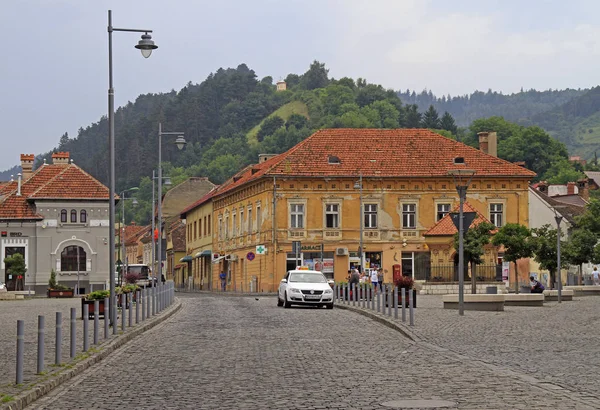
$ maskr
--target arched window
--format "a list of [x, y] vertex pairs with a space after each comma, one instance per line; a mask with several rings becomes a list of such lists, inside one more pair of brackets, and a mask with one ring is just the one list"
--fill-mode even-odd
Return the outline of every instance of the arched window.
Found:
[[70, 217], [71, 223], [76, 223], [77, 221], [77, 211], [73, 209], [72, 211], [71, 209], [71, 219]]
[[68, 246], [62, 251], [61, 256], [61, 272], [67, 272], [86, 271], [86, 253], [82, 247], [76, 246]]
[[62, 209], [61, 212], [61, 223], [66, 223], [67, 221], [67, 211], [66, 209]]
[[80, 223], [86, 223], [87, 221], [87, 215], [86, 210], [81, 210], [80, 213]]

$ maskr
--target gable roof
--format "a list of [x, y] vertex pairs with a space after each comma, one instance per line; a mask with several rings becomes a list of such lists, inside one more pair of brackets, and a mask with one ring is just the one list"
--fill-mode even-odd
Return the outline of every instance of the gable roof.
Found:
[[7, 219], [11, 220], [18, 219], [44, 219], [36, 212], [33, 200], [46, 199], [104, 200], [109, 201], [109, 192], [107, 188], [93, 177], [74, 164], [63, 163], [65, 164], [45, 164], [40, 167], [26, 180], [21, 182], [21, 195], [17, 195], [18, 191], [18, 182], [14, 181], [0, 187], [0, 219]]
[[[427, 129], [346, 129], [321, 129], [286, 152], [278, 155], [262, 163], [247, 167], [217, 189], [213, 196], [217, 196], [247, 183], [265, 176], [355, 177], [361, 173], [365, 177], [423, 177], [428, 178], [447, 177], [450, 170], [463, 169], [472, 169], [476, 171], [475, 177], [506, 177], [532, 179], [536, 174], [534, 172], [502, 159], [487, 154], [477, 149], [435, 133]], [[455, 164], [454, 159], [458, 157], [464, 158], [464, 164]]]
[[198, 207], [210, 199], [215, 193], [219, 187], [220, 186], [215, 186], [212, 190], [207, 193], [197, 201], [186, 208], [180, 212], [180, 216], [181, 218], [185, 218], [187, 213]]
[[543, 201], [551, 208], [553, 208], [561, 215], [573, 226], [576, 222], [575, 217], [582, 215], [585, 211], [585, 205], [581, 205], [566, 203], [559, 200], [561, 198], [551, 197], [535, 188], [532, 185], [530, 188], [532, 192], [536, 195]]
[[[450, 213], [448, 213], [441, 219], [431, 228], [422, 235], [427, 236], [451, 236], [458, 232], [458, 231], [453, 222]], [[467, 202], [464, 202], [463, 207], [463, 212], [476, 212], [477, 215], [469, 227], [465, 227], [465, 231], [466, 230], [477, 225], [483, 222], [492, 223], [476, 209]], [[459, 206], [456, 206], [452, 212], [459, 212]]]

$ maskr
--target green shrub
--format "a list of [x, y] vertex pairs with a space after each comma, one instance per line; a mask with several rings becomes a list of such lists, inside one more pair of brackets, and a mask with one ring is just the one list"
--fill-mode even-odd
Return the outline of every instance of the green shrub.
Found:
[[99, 291], [94, 291], [89, 294], [86, 296], [86, 300], [104, 300], [104, 299], [109, 297], [110, 295], [110, 291], [108, 290], [97, 290]]

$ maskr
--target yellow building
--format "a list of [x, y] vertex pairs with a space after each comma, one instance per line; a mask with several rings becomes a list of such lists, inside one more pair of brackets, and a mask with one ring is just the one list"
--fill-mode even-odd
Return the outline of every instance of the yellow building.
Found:
[[185, 231], [186, 255], [184, 260], [189, 266], [188, 271], [193, 277], [191, 287], [198, 289], [218, 289], [218, 274], [216, 281], [213, 277], [212, 269], [213, 225], [213, 219], [212, 195], [215, 190], [213, 189], [193, 204], [188, 207], [181, 212], [180, 216], [185, 222]]
[[[431, 280], [431, 266], [455, 263], [452, 236], [434, 240], [434, 251], [430, 250], [424, 234], [459, 204], [451, 171], [469, 169], [476, 172], [468, 188], [467, 201], [475, 210], [499, 227], [508, 222], [528, 225], [528, 181], [536, 175], [531, 171], [482, 151], [495, 150], [495, 133], [481, 133], [481, 151], [424, 129], [328, 129], [317, 132], [285, 153], [268, 158], [256, 165], [247, 167], [211, 193], [213, 220], [213, 251], [224, 258], [216, 258], [213, 272], [227, 272], [227, 289], [237, 291], [274, 291], [286, 271], [298, 265], [307, 265], [323, 271], [325, 275], [338, 281], [345, 280], [349, 268], [361, 262], [359, 250], [362, 223], [364, 268], [383, 268], [388, 283], [401, 272], [418, 280]], [[300, 242], [300, 255], [293, 253], [293, 242]]]

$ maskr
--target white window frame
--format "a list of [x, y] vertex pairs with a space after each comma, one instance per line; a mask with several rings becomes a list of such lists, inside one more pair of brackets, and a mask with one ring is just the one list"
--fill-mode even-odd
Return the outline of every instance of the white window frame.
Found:
[[[361, 219], [363, 224], [364, 229], [378, 229], [378, 219], [379, 203], [363, 203], [362, 210], [362, 215]], [[373, 211], [372, 207], [374, 207], [375, 210]]]
[[[401, 204], [402, 214], [402, 219], [401, 223], [402, 229], [417, 229], [418, 209], [418, 204], [414, 202], [404, 202]], [[407, 207], [413, 207], [413, 210], [408, 210]]]
[[242, 209], [240, 209], [240, 218], [239, 231], [240, 235], [244, 235], [245, 233], [244, 214], [244, 210]]
[[[505, 222], [505, 204], [502, 202], [489, 202], [489, 212], [490, 222], [494, 224], [495, 226], [499, 228], [503, 226]], [[501, 217], [498, 225], [498, 214]], [[500, 210], [498, 213], [497, 207], [500, 206]]]
[[237, 235], [237, 228], [238, 230], [237, 221], [237, 213], [233, 212], [232, 215], [232, 237], [236, 237]]
[[260, 204], [259, 203], [256, 207], [256, 232], [260, 233], [261, 229], [262, 221], [262, 209]]
[[249, 206], [247, 209], [248, 229], [248, 234], [252, 234], [253, 232], [252, 206]]
[[[438, 202], [440, 203], [436, 203], [436, 222], [440, 221], [443, 217], [450, 213], [452, 204], [450, 203], [444, 203]], [[440, 207], [447, 207], [447, 211], [443, 210], [440, 210]], [[440, 218], [440, 214], [444, 214], [441, 216]]]
[[218, 219], [218, 234], [219, 240], [223, 240], [223, 220], [222, 216], [219, 216]]
[[[324, 203], [324, 225], [325, 229], [340, 229], [341, 215], [341, 204], [337, 202], [333, 202], [329, 203]], [[328, 215], [332, 215], [332, 226], [328, 226]]]
[[225, 233], [225, 239], [229, 239], [229, 215], [225, 215], [224, 226], [225, 226], [225, 230], [224, 235]]
[[291, 202], [288, 207], [289, 221], [288, 226], [292, 229], [305, 229], [305, 225], [306, 207], [305, 203], [299, 202]]

